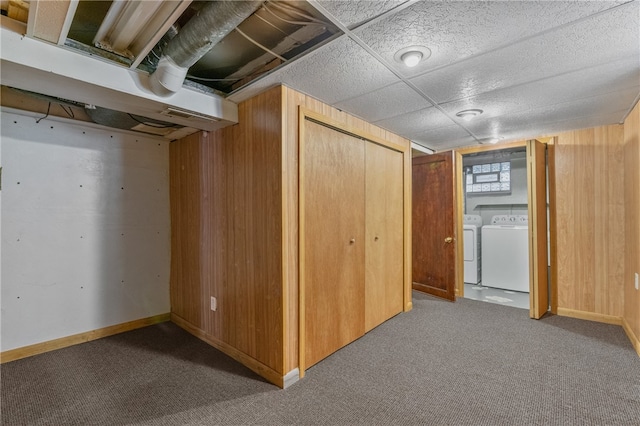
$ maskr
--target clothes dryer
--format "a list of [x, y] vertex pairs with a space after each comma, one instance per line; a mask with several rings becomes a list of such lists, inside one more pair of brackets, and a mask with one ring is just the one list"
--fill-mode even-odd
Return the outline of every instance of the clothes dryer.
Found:
[[481, 236], [482, 218], [478, 215], [464, 215], [463, 227], [464, 263], [464, 283], [477, 284], [481, 282], [481, 265], [480, 261], [481, 253]]

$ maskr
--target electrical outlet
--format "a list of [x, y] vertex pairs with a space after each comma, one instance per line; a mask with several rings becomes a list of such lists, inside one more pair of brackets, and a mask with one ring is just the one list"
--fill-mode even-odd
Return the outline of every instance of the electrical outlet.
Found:
[[212, 311], [216, 311], [217, 307], [217, 299], [215, 297], [211, 297], [211, 309]]
[[635, 273], [635, 289], [638, 290], [640, 289], [639, 286], [639, 274], [637, 273]]

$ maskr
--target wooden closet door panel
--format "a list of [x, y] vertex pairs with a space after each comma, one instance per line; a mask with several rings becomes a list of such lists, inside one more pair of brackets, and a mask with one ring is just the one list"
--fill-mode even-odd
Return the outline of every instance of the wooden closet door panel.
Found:
[[304, 232], [303, 239], [304, 330], [305, 366], [310, 366], [364, 334], [364, 141], [307, 120], [305, 128], [302, 171], [301, 169]]
[[403, 310], [403, 246], [404, 242], [403, 219], [403, 153], [372, 143], [366, 143], [366, 242], [365, 250], [366, 262], [365, 297], [365, 329], [367, 332]]

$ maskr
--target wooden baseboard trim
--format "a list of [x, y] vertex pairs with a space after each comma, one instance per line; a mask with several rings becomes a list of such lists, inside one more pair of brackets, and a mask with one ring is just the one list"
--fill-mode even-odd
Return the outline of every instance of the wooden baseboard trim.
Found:
[[617, 325], [622, 325], [622, 317], [615, 316], [582, 311], [558, 307], [557, 310], [557, 315], [562, 316], [569, 317], [586, 320], [597, 322], [610, 324]]
[[171, 317], [171, 321], [186, 331], [224, 353], [253, 371], [273, 384], [282, 388], [291, 384], [291, 377], [284, 376], [271, 368], [248, 355], [229, 345], [207, 334], [202, 330], [194, 326], [187, 321], [172, 312]]
[[35, 344], [6, 351], [0, 353], [0, 364], [32, 356], [63, 348], [91, 341], [155, 324], [170, 321], [170, 313], [166, 313], [111, 326], [65, 337]]
[[635, 335], [630, 325], [624, 317], [622, 320], [622, 326], [624, 330], [632, 344], [635, 350], [639, 357], [640, 357], [640, 337]]

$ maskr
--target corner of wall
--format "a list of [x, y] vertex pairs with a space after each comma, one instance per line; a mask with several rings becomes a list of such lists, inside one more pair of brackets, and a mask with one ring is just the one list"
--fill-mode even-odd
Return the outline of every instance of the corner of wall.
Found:
[[640, 273], [640, 211], [640, 102], [634, 108], [624, 122], [624, 184], [625, 228], [626, 242], [625, 253], [624, 294], [625, 298], [624, 303], [623, 325], [638, 354], [640, 355], [640, 290], [636, 289], [634, 283], [635, 275]]

